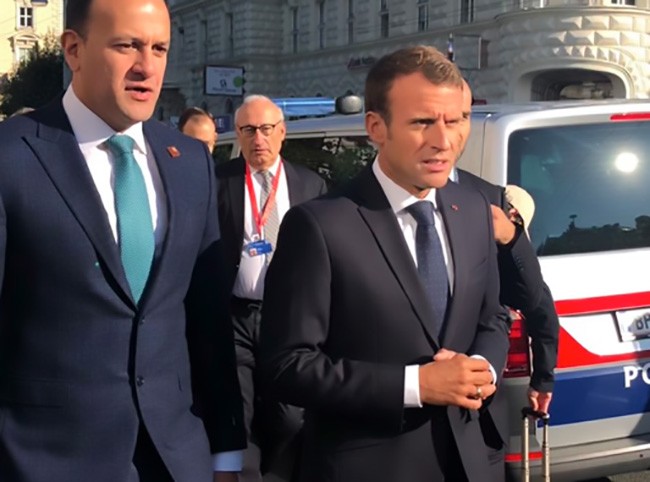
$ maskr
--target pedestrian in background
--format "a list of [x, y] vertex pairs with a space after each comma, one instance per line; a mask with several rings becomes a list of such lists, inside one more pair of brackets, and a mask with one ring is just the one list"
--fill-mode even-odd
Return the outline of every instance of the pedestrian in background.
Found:
[[244, 457], [244, 468], [239, 480], [243, 482], [260, 481], [263, 473], [266, 480], [291, 480], [300, 444], [299, 433], [302, 423], [302, 411], [296, 407], [276, 402], [265, 397], [260, 388], [260, 365], [258, 345], [266, 272], [275, 251], [279, 226], [289, 208], [325, 193], [326, 187], [324, 180], [311, 170], [282, 158], [280, 152], [286, 133], [283, 111], [266, 96], [252, 95], [246, 98], [235, 114], [236, 133], [241, 149], [241, 157], [217, 166], [216, 171], [219, 189], [219, 216], [226, 263], [227, 287], [235, 333], [238, 371], [243, 395], [248, 444]]
[[[450, 178], [464, 187], [477, 190], [485, 196], [491, 204], [491, 213], [497, 250], [500, 285], [500, 299], [502, 304], [522, 313], [525, 319], [525, 327], [532, 340], [533, 370], [528, 395], [531, 407], [548, 413], [554, 379], [554, 369], [557, 362], [559, 323], [550, 289], [544, 282], [539, 262], [525, 230], [533, 215], [527, 216], [525, 225], [515, 208], [519, 204], [522, 213], [530, 213], [532, 198], [522, 196], [523, 189], [511, 185], [509, 190], [491, 183], [465, 170], [455, 167]], [[491, 451], [493, 478], [502, 481], [505, 477], [505, 446], [508, 442], [509, 432], [508, 419], [513, 408], [505, 397], [505, 392], [498, 392], [489, 404], [489, 415], [481, 414], [480, 421], [485, 441]], [[470, 134], [471, 102], [472, 96], [469, 84], [465, 81], [463, 95], [462, 145], [459, 158]]]
[[178, 129], [184, 134], [202, 141], [206, 144], [210, 153], [214, 151], [218, 137], [214, 117], [208, 112], [198, 107], [190, 107], [181, 114], [178, 124]]

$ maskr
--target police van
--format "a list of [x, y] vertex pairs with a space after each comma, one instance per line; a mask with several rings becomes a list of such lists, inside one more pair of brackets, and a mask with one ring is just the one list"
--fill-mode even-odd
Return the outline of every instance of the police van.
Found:
[[[650, 101], [612, 100], [597, 102], [568, 102], [473, 106], [471, 135], [458, 165], [498, 185], [516, 184], [530, 192], [537, 206], [528, 232], [540, 259], [544, 277], [553, 294], [560, 321], [560, 344], [555, 386], [550, 413], [551, 472], [554, 481], [573, 481], [650, 468]], [[365, 133], [363, 114], [288, 121], [284, 155], [289, 159], [306, 161], [332, 182], [353, 173], [374, 158], [374, 150]], [[524, 322], [516, 319], [512, 329], [509, 362], [502, 388], [507, 391], [511, 409], [511, 437], [506, 459], [510, 478], [518, 481], [520, 470], [520, 408], [525, 405], [531, 367], [530, 350]], [[533, 479], [540, 474], [541, 428], [532, 426], [531, 453]], [[234, 133], [221, 134], [218, 148], [223, 159], [240, 154]]]

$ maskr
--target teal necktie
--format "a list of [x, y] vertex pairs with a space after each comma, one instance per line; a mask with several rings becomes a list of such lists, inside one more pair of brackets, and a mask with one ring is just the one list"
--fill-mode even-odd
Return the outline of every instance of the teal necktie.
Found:
[[118, 237], [122, 263], [134, 300], [138, 303], [144, 290], [149, 274], [155, 249], [152, 220], [146, 188], [142, 173], [133, 155], [134, 140], [126, 135], [114, 135], [105, 142], [114, 157], [114, 193], [117, 218]]

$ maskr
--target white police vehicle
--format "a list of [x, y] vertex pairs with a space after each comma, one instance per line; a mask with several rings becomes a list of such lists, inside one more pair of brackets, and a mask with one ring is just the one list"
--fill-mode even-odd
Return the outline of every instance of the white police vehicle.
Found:
[[[540, 259], [543, 273], [555, 299], [561, 327], [559, 356], [551, 414], [551, 472], [553, 481], [572, 481], [650, 468], [650, 101], [612, 100], [600, 102], [570, 102], [475, 106], [472, 115], [472, 133], [458, 165], [494, 183], [520, 185], [535, 197], [536, 211], [529, 232]], [[308, 160], [328, 176], [348, 165], [352, 171], [375, 156], [365, 133], [362, 114], [287, 121], [286, 158]], [[520, 461], [520, 408], [525, 405], [530, 371], [530, 351], [525, 331], [515, 322], [504, 388], [512, 406], [511, 436], [507, 457], [509, 475], [518, 480]], [[533, 426], [532, 473], [539, 478], [541, 429]], [[219, 137], [219, 148], [233, 158], [240, 153], [234, 132]]]

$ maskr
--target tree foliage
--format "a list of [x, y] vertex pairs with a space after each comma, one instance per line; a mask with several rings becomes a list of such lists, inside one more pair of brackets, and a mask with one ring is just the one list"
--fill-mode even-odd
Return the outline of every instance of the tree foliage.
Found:
[[37, 108], [42, 106], [58, 95], [63, 90], [63, 55], [55, 37], [49, 36], [44, 39], [41, 45], [37, 45], [26, 58], [21, 61], [13, 72], [7, 75], [5, 80], [0, 85], [0, 113], [8, 116], [23, 107], [30, 107]]

